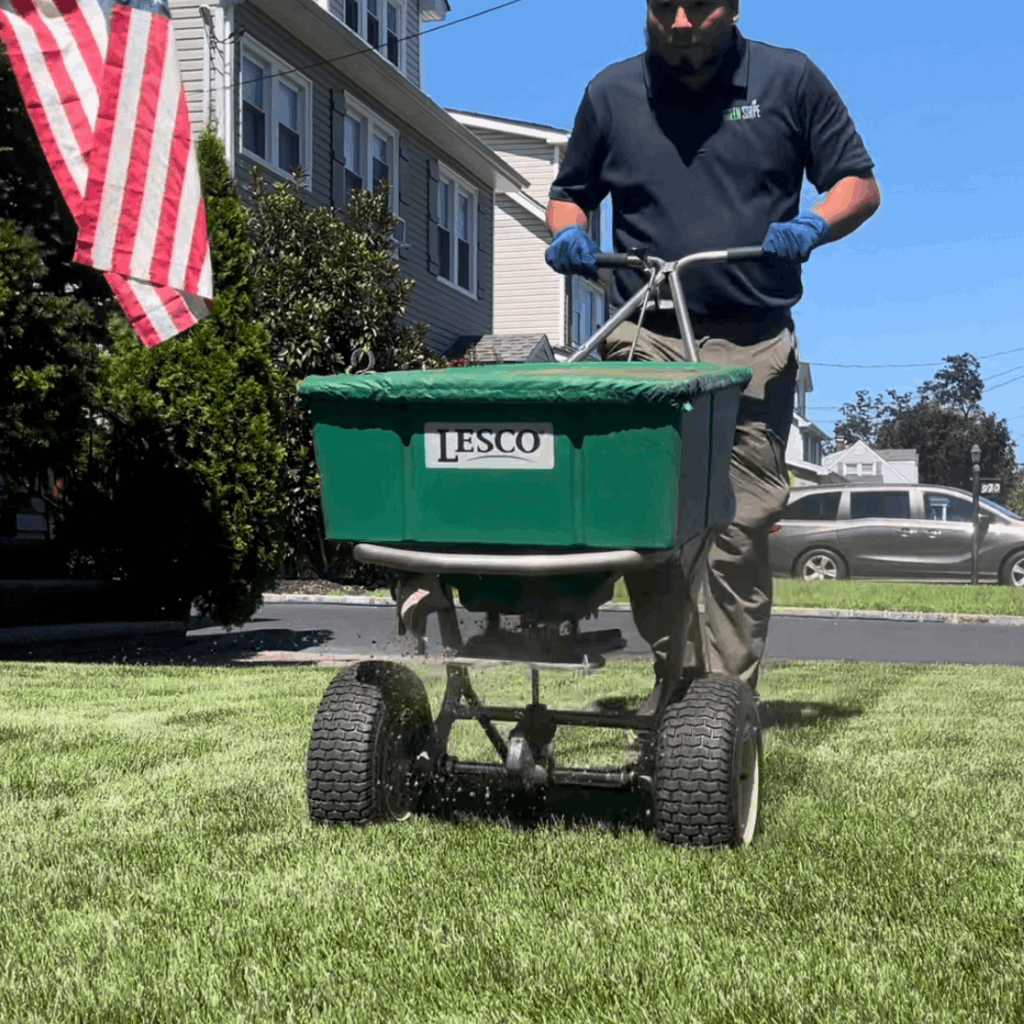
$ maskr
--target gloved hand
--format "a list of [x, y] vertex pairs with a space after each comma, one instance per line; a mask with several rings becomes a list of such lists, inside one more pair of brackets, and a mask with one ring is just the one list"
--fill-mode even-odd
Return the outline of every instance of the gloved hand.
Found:
[[809, 257], [812, 250], [830, 239], [831, 227], [819, 214], [808, 212], [799, 215], [790, 221], [774, 223], [769, 227], [762, 245], [764, 252], [795, 262], [805, 262]]
[[574, 225], [559, 232], [554, 238], [545, 255], [546, 263], [559, 274], [567, 275], [576, 274], [593, 279], [599, 278], [594, 256], [599, 252], [599, 245], [578, 225]]

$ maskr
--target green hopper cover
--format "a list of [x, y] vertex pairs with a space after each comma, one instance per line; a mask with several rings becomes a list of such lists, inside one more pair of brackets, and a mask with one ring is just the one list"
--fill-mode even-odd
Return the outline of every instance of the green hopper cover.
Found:
[[307, 377], [298, 388], [302, 405], [313, 399], [383, 403], [461, 402], [614, 405], [656, 404], [689, 409], [692, 401], [703, 394], [731, 387], [746, 387], [753, 373], [749, 368], [708, 363], [604, 362], [593, 361], [585, 363], [519, 363], [363, 374]]

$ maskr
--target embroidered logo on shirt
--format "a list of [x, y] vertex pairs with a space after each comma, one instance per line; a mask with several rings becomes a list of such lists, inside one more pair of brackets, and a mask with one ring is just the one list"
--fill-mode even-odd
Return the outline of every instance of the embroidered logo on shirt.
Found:
[[724, 111], [724, 121], [746, 120], [760, 118], [761, 114], [761, 108], [755, 99], [751, 104], [746, 106], [729, 108]]

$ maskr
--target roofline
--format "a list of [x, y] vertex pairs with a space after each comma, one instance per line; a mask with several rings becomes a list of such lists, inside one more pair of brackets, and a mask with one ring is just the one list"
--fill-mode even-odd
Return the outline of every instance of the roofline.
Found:
[[499, 193], [519, 191], [529, 186], [529, 181], [386, 61], [365, 49], [365, 45], [351, 30], [313, 0], [247, 0], [256, 8], [326, 61], [339, 61], [344, 57], [344, 63], [333, 67], [335, 74], [351, 83], [353, 90], [360, 90], [370, 104], [378, 97], [387, 97], [387, 107], [381, 109], [382, 115], [418, 131], [437, 146], [444, 155], [459, 160], [466, 169]]
[[498, 131], [517, 136], [539, 140], [551, 145], [563, 146], [567, 144], [570, 135], [567, 131], [550, 126], [519, 121], [450, 108], [444, 108], [452, 117], [467, 127]]
[[507, 198], [517, 204], [529, 214], [537, 219], [542, 224], [546, 225], [546, 211], [541, 205], [524, 193], [520, 192], [508, 192]]

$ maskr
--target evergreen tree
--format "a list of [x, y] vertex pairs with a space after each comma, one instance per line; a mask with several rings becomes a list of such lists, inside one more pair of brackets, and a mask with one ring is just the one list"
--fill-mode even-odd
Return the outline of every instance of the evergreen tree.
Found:
[[[222, 624], [242, 624], [259, 606], [262, 594], [276, 578], [284, 502], [282, 483], [285, 451], [281, 439], [280, 383], [270, 355], [268, 331], [254, 319], [250, 275], [253, 252], [248, 236], [248, 217], [235, 192], [220, 141], [210, 129], [199, 138], [198, 157], [210, 235], [216, 300], [210, 316], [185, 333], [146, 350], [121, 314], [110, 317], [111, 349], [103, 355], [97, 405], [103, 430], [87, 477], [70, 501], [69, 527], [76, 556], [96, 573], [130, 581], [149, 617], [183, 618], [192, 603]], [[83, 531], [91, 520], [92, 537]]]

